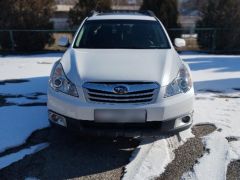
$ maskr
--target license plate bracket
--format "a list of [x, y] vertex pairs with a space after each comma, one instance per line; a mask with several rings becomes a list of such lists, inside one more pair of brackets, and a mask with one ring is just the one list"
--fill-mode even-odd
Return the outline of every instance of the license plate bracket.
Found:
[[120, 109], [109, 110], [99, 109], [94, 111], [94, 121], [98, 123], [145, 123], [146, 121], [147, 114], [146, 110], [142, 109], [134, 109], [130, 110]]

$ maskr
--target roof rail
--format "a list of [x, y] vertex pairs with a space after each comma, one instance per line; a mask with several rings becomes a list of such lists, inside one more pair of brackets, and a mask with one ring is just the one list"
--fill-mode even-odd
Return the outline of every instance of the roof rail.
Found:
[[95, 16], [93, 15], [98, 15], [100, 13], [97, 11], [93, 10], [89, 12], [88, 17]]
[[105, 14], [119, 14], [123, 13], [136, 14], [140, 14], [153, 17], [157, 17], [156, 16], [153, 11], [149, 10], [115, 10], [99, 11], [100, 12], [93, 10], [92, 10], [89, 15], [90, 16]]
[[153, 11], [149, 10], [139, 10], [140, 13], [148, 15], [154, 17], [156, 17], [155, 13]]

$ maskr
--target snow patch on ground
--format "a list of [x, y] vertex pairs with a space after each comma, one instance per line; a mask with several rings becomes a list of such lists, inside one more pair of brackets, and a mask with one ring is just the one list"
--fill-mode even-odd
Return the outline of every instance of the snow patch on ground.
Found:
[[50, 71], [52, 66], [54, 62], [60, 59], [62, 54], [60, 53], [55, 53], [51, 54], [34, 55], [24, 56], [12, 56], [0, 57], [0, 67], [1, 65], [0, 72], [0, 80], [13, 79], [24, 79], [33, 78], [38, 77], [36, 78], [42, 77], [49, 76]]
[[49, 125], [47, 114], [47, 108], [45, 107], [25, 107], [11, 106], [9, 107], [4, 107], [0, 108], [0, 115], [1, 113], [0, 122], [1, 126], [0, 131], [0, 152], [2, 152], [9, 148], [10, 148], [23, 144], [26, 140], [34, 131], [48, 127]]
[[[195, 97], [199, 98], [195, 103], [195, 105], [194, 124], [205, 123], [207, 123], [206, 122], [215, 124], [217, 127], [221, 129], [221, 133], [223, 137], [235, 136], [239, 136], [240, 134], [240, 123], [239, 119], [240, 115], [240, 98], [239, 99], [231, 98], [222, 98], [214, 97], [217, 95], [209, 94], [199, 94]], [[236, 93], [239, 97], [240, 97], [240, 93]]]
[[229, 162], [233, 160], [240, 159], [240, 142], [238, 141], [228, 142], [226, 138], [229, 137], [238, 137], [240, 133], [240, 123], [239, 119], [240, 115], [240, 99], [216, 98], [208, 98], [214, 96], [210, 94], [206, 94], [204, 95], [196, 95], [201, 98], [195, 102], [195, 109], [194, 124], [203, 123], [212, 123], [216, 125], [218, 129], [218, 131], [205, 137], [203, 140], [204, 143], [209, 150], [209, 154], [205, 154], [204, 157], [199, 160], [199, 164], [195, 164], [193, 172], [188, 172], [183, 175], [182, 179], [208, 179], [217, 180], [226, 178], [226, 172]]
[[175, 157], [173, 151], [186, 142], [188, 138], [194, 137], [194, 136], [189, 129], [185, 131], [181, 132], [180, 131], [179, 136], [166, 137], [162, 136], [158, 137], [143, 137], [141, 143], [135, 150], [132, 155], [130, 159], [130, 163], [125, 167], [125, 173], [123, 177], [123, 180], [137, 180], [154, 179], [154, 178], [159, 176], [164, 172], [166, 167]]
[[0, 158], [0, 169], [2, 169], [12, 164], [13, 163], [18, 161], [22, 159], [28, 155], [33, 154], [42, 150], [49, 146], [49, 144], [47, 143], [43, 143], [41, 144], [37, 144], [39, 145], [32, 146], [28, 148], [20, 150], [19, 152], [13, 153]]
[[216, 132], [208, 136], [203, 139], [203, 142], [209, 152], [204, 155], [199, 161], [199, 163], [195, 165], [193, 171], [191, 172], [187, 172], [187, 173], [183, 175], [182, 179], [189, 180], [197, 179], [199, 180], [203, 179], [220, 180], [224, 180], [226, 177], [226, 167], [230, 161], [229, 160], [229, 155], [228, 157], [229, 149], [229, 145], [226, 139], [221, 136], [220, 132]]
[[168, 150], [169, 146], [165, 136], [161, 138], [144, 138], [141, 143], [135, 150], [133, 154], [132, 161], [132, 162], [127, 165], [126, 168], [126, 172], [123, 178], [123, 180], [142, 180], [154, 178], [164, 171], [168, 163], [172, 161], [174, 157], [170, 153]]
[[7, 102], [17, 104], [24, 104], [36, 102], [47, 102], [47, 98], [46, 95], [41, 95], [43, 96], [38, 96], [36, 100], [33, 101], [33, 99], [24, 97], [16, 98], [6, 98]]
[[[190, 56], [183, 56], [186, 62], [188, 62], [192, 71], [194, 81], [197, 95], [196, 96], [194, 120], [194, 124], [205, 123], [212, 123], [216, 125], [218, 129], [218, 131], [203, 138], [203, 142], [209, 150], [209, 153], [205, 154], [203, 158], [199, 159], [199, 163], [194, 166], [193, 171], [187, 172], [183, 175], [182, 179], [222, 179], [226, 179], [226, 172], [229, 162], [233, 160], [240, 159], [240, 144], [239, 140], [231, 142], [227, 142], [227, 137], [239, 137], [240, 131], [240, 123], [239, 119], [240, 115], [240, 92], [233, 89], [240, 88], [240, 56], [226, 56], [204, 55], [196, 56], [194, 55]], [[208, 93], [211, 91], [216, 91], [216, 93]]]
[[[0, 81], [22, 79], [28, 80], [27, 82], [11, 83], [0, 84], [0, 95], [4, 97], [8, 95], [20, 95], [25, 96], [18, 98], [6, 98], [7, 102], [17, 104], [43, 102], [47, 102], [47, 88], [48, 78], [52, 67], [54, 63], [60, 58], [62, 54], [42, 54], [44, 55], [20, 56], [12, 56], [0, 57]], [[35, 131], [39, 129], [45, 128], [49, 126], [47, 115], [47, 108], [43, 106], [24, 107], [14, 106], [4, 106], [0, 108], [0, 122], [1, 126], [0, 131], [0, 152], [2, 152], [9, 148], [11, 148], [23, 144], [30, 135]], [[39, 93], [44, 94], [36, 97], [39, 99], [27, 99], [26, 97], [32, 97], [35, 93]]]
[[197, 91], [202, 90], [216, 90], [226, 92], [224, 93], [231, 92], [236, 92], [231, 88], [239, 88], [240, 86], [240, 56], [235, 56], [213, 55], [183, 55], [181, 56], [184, 60], [184, 61], [188, 63], [192, 71], [194, 83], [195, 83], [194, 86]]
[[230, 146], [229, 155], [231, 159], [231, 161], [234, 160], [239, 160], [240, 158], [240, 141], [234, 141], [229, 143]]

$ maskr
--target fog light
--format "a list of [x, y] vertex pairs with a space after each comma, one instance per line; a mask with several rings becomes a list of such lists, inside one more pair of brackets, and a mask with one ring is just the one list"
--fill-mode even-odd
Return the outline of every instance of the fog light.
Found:
[[49, 111], [48, 114], [49, 120], [52, 121], [52, 122], [62, 126], [67, 127], [67, 125], [66, 118], [55, 113]]
[[189, 124], [190, 124], [192, 118], [190, 117], [192, 116], [186, 116], [176, 119], [175, 124], [175, 128], [177, 128], [188, 125]]
[[191, 117], [189, 116], [185, 116], [187, 117], [183, 117], [182, 120], [183, 123], [189, 123], [191, 119]]

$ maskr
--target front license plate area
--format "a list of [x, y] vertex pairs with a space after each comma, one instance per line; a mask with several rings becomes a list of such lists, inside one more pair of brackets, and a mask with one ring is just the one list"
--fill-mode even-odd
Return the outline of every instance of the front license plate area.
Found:
[[147, 115], [146, 110], [138, 110], [140, 109], [134, 110], [124, 110], [120, 109], [122, 110], [95, 110], [94, 113], [94, 118], [95, 122], [100, 123], [145, 123], [146, 121], [146, 117]]

